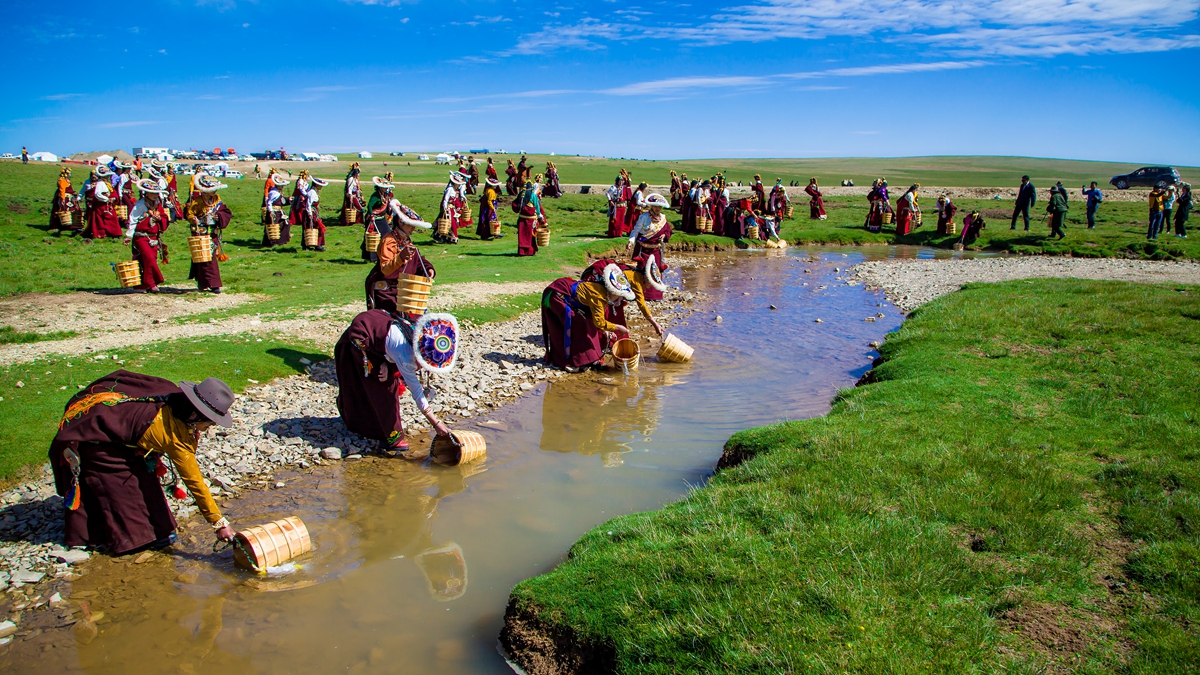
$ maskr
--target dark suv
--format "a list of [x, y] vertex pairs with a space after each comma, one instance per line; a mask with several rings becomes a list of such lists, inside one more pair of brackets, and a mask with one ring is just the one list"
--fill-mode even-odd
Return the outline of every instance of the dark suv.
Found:
[[1144, 167], [1128, 174], [1111, 177], [1110, 184], [1119, 189], [1125, 189], [1136, 186], [1145, 187], [1152, 187], [1161, 182], [1167, 184], [1178, 184], [1182, 181], [1180, 175], [1173, 167]]

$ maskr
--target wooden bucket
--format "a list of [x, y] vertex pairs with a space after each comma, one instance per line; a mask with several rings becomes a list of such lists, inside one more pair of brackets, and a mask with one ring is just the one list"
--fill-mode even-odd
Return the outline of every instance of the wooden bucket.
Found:
[[627, 338], [619, 339], [613, 346], [612, 351], [616, 368], [626, 371], [635, 370], [638, 368], [640, 357], [640, 348], [636, 342]]
[[357, 209], [348, 208], [343, 210], [343, 223], [346, 225], [355, 224], [361, 222], [360, 213]]
[[140, 262], [135, 260], [116, 263], [114, 267], [120, 287], [125, 288], [135, 287], [141, 283], [141, 269]]
[[656, 355], [660, 360], [679, 363], [684, 363], [691, 360], [694, 352], [694, 349], [672, 334], [668, 334], [661, 345]]
[[957, 235], [957, 227], [955, 222], [951, 221], [946, 224], [946, 235]]
[[411, 314], [424, 314], [427, 310], [433, 279], [431, 278], [417, 275], [399, 274], [397, 280], [397, 291], [396, 304], [398, 309]]
[[381, 239], [381, 235], [377, 232], [371, 231], [366, 231], [364, 237], [364, 247], [369, 252], [376, 252], [378, 251]]
[[265, 223], [269, 223], [271, 219], [270, 216], [271, 215], [270, 211], [271, 211], [270, 207], [263, 206], [265, 207], [261, 207], [261, 222]]
[[793, 216], [794, 208], [791, 204], [787, 204], [785, 212], [785, 218], [791, 219]]
[[490, 227], [492, 236], [495, 236], [501, 233], [501, 221], [497, 220], [491, 221]]
[[914, 213], [913, 219], [913, 223], [914, 227], [919, 227], [922, 223], [922, 213], [918, 211]]
[[266, 231], [266, 235], [269, 240], [276, 241], [280, 240], [282, 237], [282, 228], [280, 223], [270, 222], [265, 227]]
[[545, 247], [549, 245], [550, 241], [550, 231], [547, 229], [539, 229], [535, 231], [535, 236], [536, 242], [539, 247]]
[[426, 579], [428, 592], [435, 600], [445, 602], [461, 597], [465, 592], [467, 581], [467, 568], [461, 547], [454, 542], [440, 547], [424, 551], [414, 557], [414, 561]]
[[123, 204], [119, 204], [114, 206], [114, 210], [117, 216], [120, 220], [128, 220], [129, 210], [127, 206]]
[[464, 207], [461, 211], [460, 215], [460, 219], [468, 221], [472, 220], [472, 212], [469, 205]]
[[302, 554], [312, 550], [312, 542], [307, 529], [299, 517], [292, 516], [259, 526], [254, 526], [237, 533], [235, 537], [239, 545], [234, 547], [234, 560], [242, 567], [261, 572], [268, 567], [278, 566]]
[[70, 211], [59, 211], [55, 213], [56, 221], [62, 226], [69, 227], [73, 224], [73, 213]]
[[318, 246], [319, 238], [319, 230], [316, 228], [305, 228], [303, 234], [303, 242], [306, 247], [314, 247]]
[[455, 431], [449, 436], [437, 436], [431, 445], [430, 454], [433, 461], [439, 464], [449, 466], [455, 466], [468, 463], [486, 458], [486, 443], [482, 435], [476, 432], [468, 431]]
[[702, 216], [697, 218], [697, 230], [702, 233], [710, 233], [712, 230], [712, 220]]
[[192, 263], [206, 263], [212, 261], [212, 247], [213, 241], [211, 237], [207, 235], [188, 236], [188, 244]]
[[452, 219], [448, 217], [442, 217], [437, 219], [436, 224], [436, 231], [439, 236], [445, 237], [450, 235], [452, 224]]
[[891, 211], [886, 211], [882, 213], [882, 224], [891, 224], [893, 221], [893, 215]]
[[758, 226], [748, 226], [746, 229], [745, 239], [757, 240], [759, 237], [758, 230]]

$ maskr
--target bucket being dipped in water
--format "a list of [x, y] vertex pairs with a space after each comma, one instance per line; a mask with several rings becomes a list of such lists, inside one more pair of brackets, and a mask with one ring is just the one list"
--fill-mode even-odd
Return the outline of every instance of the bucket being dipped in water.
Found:
[[113, 265], [121, 288], [129, 288], [137, 286], [141, 283], [141, 269], [140, 262], [135, 260], [131, 260], [117, 263]]
[[278, 566], [296, 557], [312, 550], [312, 543], [307, 528], [297, 516], [291, 516], [238, 532], [235, 536], [234, 559], [239, 566], [254, 571], [263, 571], [270, 567]]
[[432, 443], [430, 450], [430, 455], [433, 461], [441, 465], [450, 466], [456, 466], [486, 458], [486, 443], [482, 435], [476, 432], [468, 431], [456, 431], [447, 436], [437, 436]]
[[616, 368], [623, 370], [626, 372], [637, 369], [640, 361], [640, 348], [636, 342], [628, 338], [622, 338], [614, 343], [612, 350]]
[[664, 340], [657, 353], [657, 357], [661, 360], [670, 362], [683, 363], [690, 361], [694, 353], [694, 349], [672, 334], [668, 334]]
[[402, 274], [397, 276], [397, 295], [396, 300], [397, 308], [406, 313], [424, 315], [427, 309], [433, 278], [416, 275]]

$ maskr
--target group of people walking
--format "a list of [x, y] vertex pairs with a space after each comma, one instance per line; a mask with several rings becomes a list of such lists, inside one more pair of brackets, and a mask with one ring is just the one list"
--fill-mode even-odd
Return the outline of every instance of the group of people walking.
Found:
[[[322, 189], [328, 185], [328, 181], [311, 175], [303, 169], [295, 178], [290, 197], [285, 195], [285, 188], [293, 182], [271, 167], [265, 182], [261, 213], [264, 230], [261, 246], [274, 247], [290, 243], [292, 226], [299, 226], [301, 231], [301, 250], [325, 251], [326, 226], [320, 216], [320, 197]], [[358, 166], [356, 162], [351, 168], [351, 174], [357, 176]], [[351, 185], [351, 177], [347, 176], [347, 185]], [[289, 209], [284, 215], [284, 207]]]
[[[1157, 240], [1158, 236], [1174, 225], [1174, 235], [1179, 238], [1187, 238], [1187, 225], [1193, 205], [1192, 189], [1189, 183], [1183, 182], [1177, 185], [1159, 181], [1148, 194], [1149, 210], [1148, 217], [1147, 240]], [[1048, 225], [1051, 229], [1051, 237], [1065, 238], [1064, 226], [1069, 207], [1068, 193], [1060, 181], [1050, 188], [1049, 201], [1046, 208]], [[1030, 210], [1037, 202], [1037, 191], [1029, 176], [1023, 175], [1020, 182], [1009, 229], [1016, 230], [1019, 217], [1023, 221], [1025, 231], [1030, 230]], [[1081, 186], [1081, 195], [1084, 199], [1087, 229], [1094, 229], [1096, 225], [1096, 215], [1105, 198], [1096, 181], [1092, 181], [1089, 186]]]

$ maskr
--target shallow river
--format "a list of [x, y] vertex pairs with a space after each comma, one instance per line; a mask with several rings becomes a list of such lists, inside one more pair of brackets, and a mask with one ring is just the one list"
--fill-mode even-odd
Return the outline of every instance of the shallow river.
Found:
[[288, 486], [227, 501], [225, 508], [242, 525], [298, 514], [308, 526], [316, 546], [291, 576], [258, 580], [234, 569], [228, 555], [214, 556], [208, 549], [212, 536], [203, 525], [184, 530], [174, 556], [157, 555], [141, 564], [95, 556], [70, 592], [72, 601], [85, 601], [98, 620], [99, 635], [84, 645], [63, 620], [42, 612], [40, 635], [19, 637], [0, 665], [19, 673], [53, 673], [82, 669], [90, 673], [508, 673], [496, 645], [510, 588], [519, 581], [552, 568], [582, 533], [614, 516], [656, 508], [707, 480], [729, 435], [747, 427], [823, 414], [838, 389], [854, 385], [877, 354], [867, 345], [900, 325], [902, 315], [879, 294], [839, 281], [846, 268], [868, 257], [932, 257], [929, 249], [874, 247], [712, 255], [674, 277], [686, 289], [705, 293], [695, 312], [671, 330], [696, 349], [692, 364], [661, 364], [648, 357], [631, 377], [615, 372], [581, 374], [540, 386], [517, 402], [492, 414], [489, 426], [470, 425], [487, 437], [487, 462], [456, 469], [382, 458], [347, 461], [309, 473], [277, 474]]

